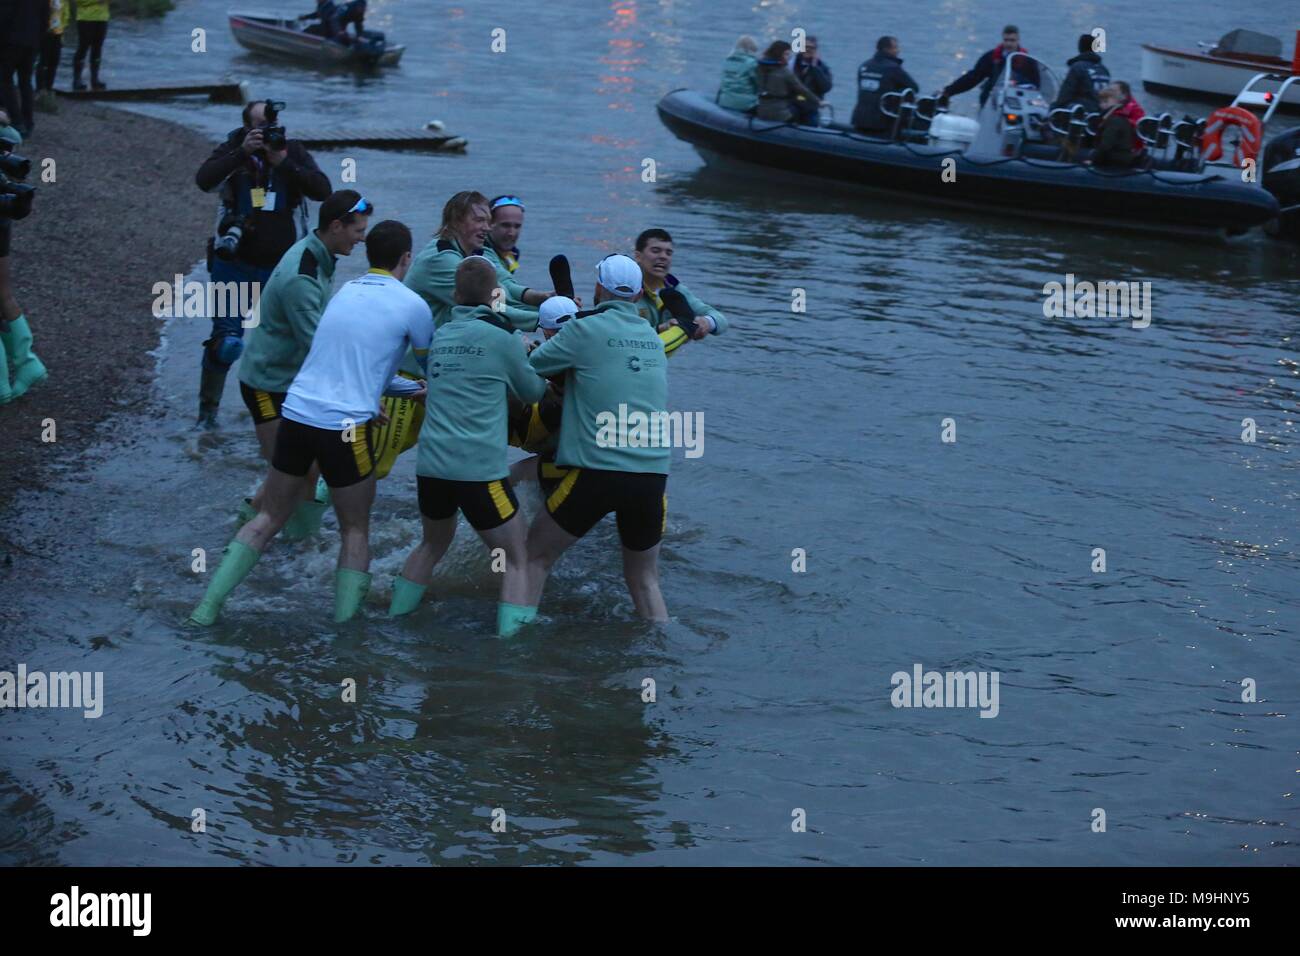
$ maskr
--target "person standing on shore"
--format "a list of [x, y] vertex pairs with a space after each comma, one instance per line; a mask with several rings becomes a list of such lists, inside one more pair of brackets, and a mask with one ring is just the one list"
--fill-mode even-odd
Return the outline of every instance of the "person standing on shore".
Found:
[[[456, 194], [444, 205], [440, 230], [418, 254], [406, 279], [407, 285], [422, 296], [430, 306], [437, 328], [448, 323], [457, 304], [455, 297], [456, 272], [461, 261], [468, 256], [481, 254], [490, 230], [489, 201], [481, 192], [466, 190]], [[510, 326], [523, 331], [531, 331], [537, 327], [537, 307], [554, 293], [530, 289], [516, 282], [503, 265], [497, 268], [498, 285], [504, 298], [494, 306]]]
[[103, 90], [107, 88], [100, 78], [102, 51], [110, 19], [109, 0], [76, 0], [76, 17], [78, 36], [78, 44], [74, 57], [74, 90], [83, 91], [87, 89], [83, 79], [83, 67], [88, 52], [90, 57], [91, 87], [95, 90]]
[[[330, 194], [332, 184], [303, 145], [298, 140], [286, 139], [282, 149], [271, 149], [264, 141], [267, 119], [267, 100], [249, 102], [242, 111], [243, 126], [231, 132], [199, 168], [194, 181], [204, 193], [220, 188], [222, 240], [229, 240], [237, 228], [241, 232], [232, 255], [214, 255], [213, 240], [208, 241], [208, 270], [213, 283], [244, 283], [262, 290], [272, 271], [293, 244], [307, 232], [307, 200], [324, 201]], [[220, 401], [229, 369], [243, 351], [244, 315], [217, 315], [212, 317], [212, 334], [203, 344], [197, 426], [215, 429]]]
[[[263, 458], [272, 461], [281, 420], [282, 406], [290, 386], [306, 358], [331, 293], [337, 255], [349, 256], [357, 243], [363, 241], [373, 206], [355, 190], [342, 190], [330, 195], [320, 206], [317, 229], [291, 247], [273, 271], [261, 295], [258, 310], [259, 323], [251, 330], [239, 373], [241, 396], [251, 415]], [[286, 533], [286, 540], [299, 540], [316, 533], [328, 501], [311, 490], [298, 505]], [[252, 518], [262, 506], [265, 486], [239, 508], [241, 523]]]
[[49, 16], [46, 30], [41, 40], [36, 77], [36, 89], [38, 101], [42, 102], [42, 108], [52, 112], [55, 108], [54, 86], [62, 50], [62, 40], [68, 17], [68, 0], [49, 0]]
[[432, 571], [452, 543], [461, 511], [489, 550], [502, 549], [505, 564], [498, 609], [498, 635], [513, 634], [526, 597], [525, 558], [526, 526], [508, 476], [507, 453], [507, 409], [502, 394], [511, 395], [528, 404], [541, 399], [547, 383], [529, 367], [523, 340], [492, 307], [497, 288], [497, 268], [483, 256], [468, 256], [458, 265], [455, 277], [456, 303], [451, 318], [436, 333], [429, 351], [428, 402], [418, 448], [417, 481], [423, 536], [394, 582], [390, 617], [413, 612], [431, 581]]
[[[0, 406], [22, 396], [31, 387], [43, 381], [47, 376], [47, 369], [32, 351], [33, 336], [26, 317], [18, 303], [13, 288], [10, 264], [11, 220], [0, 217]], [[7, 113], [0, 109], [0, 138], [10, 148], [21, 145], [22, 137], [10, 123]], [[13, 367], [12, 380], [10, 374], [10, 363]]]
[[11, 122], [25, 138], [31, 135], [34, 125], [33, 102], [33, 76], [35, 60], [49, 17], [48, 0], [9, 0], [0, 7], [0, 100], [11, 118]]
[[213, 625], [228, 594], [248, 575], [271, 540], [284, 527], [311, 483], [310, 474], [317, 466], [329, 487], [342, 538], [335, 579], [334, 621], [339, 624], [354, 617], [370, 588], [369, 516], [375, 493], [374, 457], [369, 433], [386, 386], [395, 386], [393, 375], [408, 349], [423, 360], [433, 334], [431, 314], [424, 302], [401, 282], [411, 263], [411, 231], [399, 221], [387, 221], [377, 224], [366, 241], [370, 272], [344, 285], [325, 310], [304, 362], [290, 385], [283, 405], [284, 421], [276, 436], [274, 452], [265, 483], [264, 503], [257, 516], [242, 527], [231, 542], [204, 595], [189, 617], [189, 624]]

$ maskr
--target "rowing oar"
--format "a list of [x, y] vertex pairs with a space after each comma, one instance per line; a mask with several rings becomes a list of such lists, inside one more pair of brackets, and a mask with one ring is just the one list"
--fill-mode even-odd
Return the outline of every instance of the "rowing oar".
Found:
[[681, 292], [674, 287], [667, 285], [659, 291], [659, 298], [689, 337], [694, 338], [696, 333], [696, 320], [692, 309]]
[[555, 256], [550, 260], [549, 267], [550, 276], [552, 280], [554, 291], [558, 295], [573, 299], [575, 292], [569, 263], [565, 255], [561, 254]]

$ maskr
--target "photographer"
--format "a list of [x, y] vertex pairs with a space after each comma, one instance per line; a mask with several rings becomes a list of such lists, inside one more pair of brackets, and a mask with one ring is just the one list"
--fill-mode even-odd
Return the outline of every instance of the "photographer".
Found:
[[[266, 282], [281, 257], [306, 231], [307, 199], [322, 201], [331, 193], [330, 181], [300, 142], [286, 139], [284, 127], [277, 123], [284, 104], [262, 99], [244, 106], [242, 127], [233, 131], [200, 167], [195, 177], [198, 187], [208, 193], [220, 187], [221, 208], [216, 237], [209, 240], [208, 269], [213, 282]], [[214, 427], [226, 375], [242, 350], [243, 323], [240, 317], [213, 317], [212, 336], [204, 343], [198, 425]]]
[[30, 163], [12, 151], [14, 147], [21, 144], [21, 136], [9, 123], [9, 115], [0, 109], [0, 406], [19, 397], [31, 387], [47, 378], [45, 366], [31, 351], [32, 334], [26, 318], [18, 304], [12, 288], [9, 254], [12, 221], [24, 218], [30, 213], [34, 189], [18, 182], [29, 172]]

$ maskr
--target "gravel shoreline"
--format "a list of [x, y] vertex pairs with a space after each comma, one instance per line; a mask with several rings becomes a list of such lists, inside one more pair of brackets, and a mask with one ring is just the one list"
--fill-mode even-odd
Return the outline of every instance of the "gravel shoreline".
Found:
[[[5, 437], [0, 462], [0, 556], [14, 544], [5, 533], [28, 491], [44, 488], [54, 475], [75, 470], [84, 452], [101, 437], [102, 425], [112, 414], [141, 406], [149, 399], [155, 359], [163, 323], [151, 313], [153, 283], [187, 273], [203, 255], [204, 239], [212, 218], [213, 202], [194, 187], [193, 175], [214, 144], [203, 135], [175, 124], [93, 104], [61, 100], [59, 114], [37, 113], [35, 132], [19, 150], [34, 163], [27, 181], [39, 187], [32, 215], [14, 225], [10, 263], [17, 297], [33, 328], [34, 350], [50, 371], [47, 381], [0, 409], [0, 433]], [[55, 158], [56, 182], [41, 182], [42, 159]], [[56, 442], [42, 442], [42, 422], [51, 417], [56, 423]]]

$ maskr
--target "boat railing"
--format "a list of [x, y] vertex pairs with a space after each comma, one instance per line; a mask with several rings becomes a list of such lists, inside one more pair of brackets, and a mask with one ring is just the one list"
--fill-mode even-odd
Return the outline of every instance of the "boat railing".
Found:
[[[1263, 109], [1264, 113], [1261, 118], [1261, 125], [1266, 126], [1276, 110], [1281, 104], [1287, 92], [1292, 85], [1300, 80], [1300, 75], [1289, 75], [1267, 72], [1262, 72], [1252, 77], [1233, 101], [1231, 106], [1238, 107]], [[1278, 84], [1278, 88], [1274, 90], [1256, 89], [1260, 83]]]

